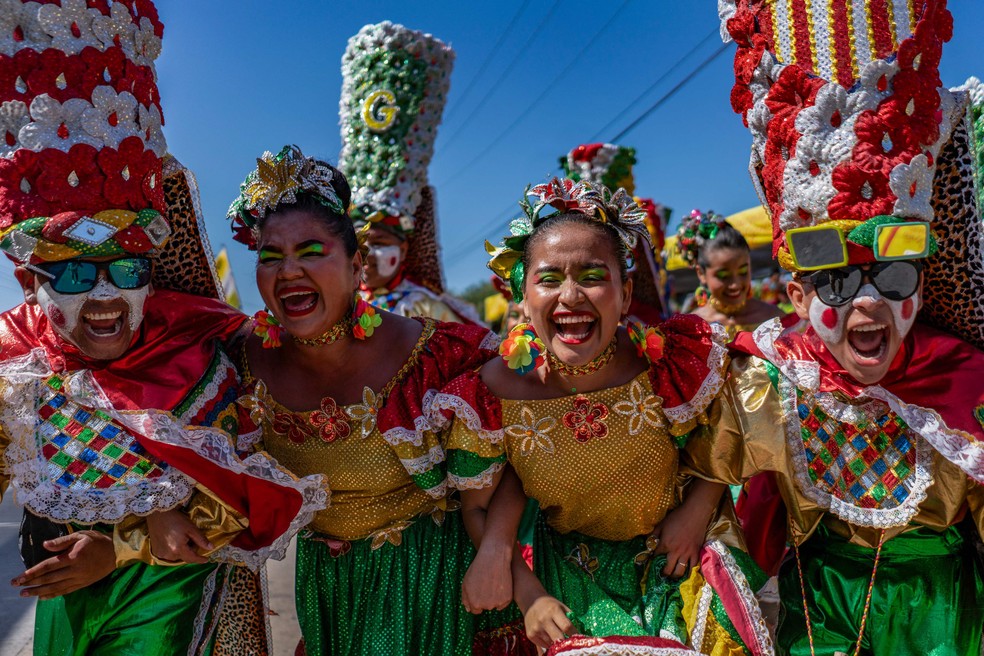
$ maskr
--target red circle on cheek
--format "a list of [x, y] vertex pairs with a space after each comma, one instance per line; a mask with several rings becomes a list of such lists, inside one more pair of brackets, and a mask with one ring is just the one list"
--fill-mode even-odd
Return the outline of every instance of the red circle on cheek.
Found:
[[907, 299], [903, 301], [901, 308], [901, 315], [904, 320], [909, 320], [913, 313], [913, 303], [911, 299]]
[[50, 319], [52, 323], [59, 327], [64, 327], [66, 324], [66, 320], [62, 312], [58, 308], [53, 306], [50, 310]]
[[838, 322], [837, 314], [835, 310], [831, 308], [826, 308], [823, 312], [821, 316], [822, 323], [829, 329], [835, 328]]

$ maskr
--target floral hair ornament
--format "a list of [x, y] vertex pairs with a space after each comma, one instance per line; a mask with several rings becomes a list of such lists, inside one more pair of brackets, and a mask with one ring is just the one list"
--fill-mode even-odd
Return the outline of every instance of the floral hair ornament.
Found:
[[713, 240], [721, 229], [727, 222], [724, 216], [717, 214], [712, 211], [701, 213], [698, 209], [694, 209], [689, 216], [683, 220], [677, 234], [677, 248], [682, 256], [691, 267], [697, 267], [700, 240]]
[[651, 364], [656, 362], [662, 358], [664, 351], [665, 341], [665, 337], [659, 329], [634, 321], [630, 321], [628, 325], [628, 330], [631, 341], [636, 347], [638, 355], [645, 358]]
[[253, 332], [260, 337], [263, 348], [279, 348], [282, 344], [282, 337], [285, 332], [285, 330], [274, 316], [266, 310], [260, 310], [252, 317], [253, 328]]
[[634, 248], [640, 236], [649, 242], [650, 237], [646, 224], [646, 213], [623, 188], [613, 193], [602, 185], [587, 181], [575, 182], [571, 179], [555, 177], [546, 183], [527, 188], [519, 203], [524, 215], [510, 222], [510, 233], [497, 248], [487, 241], [485, 246], [490, 258], [488, 267], [502, 279], [508, 281], [515, 300], [522, 301], [525, 270], [522, 257], [528, 239], [540, 225], [562, 214], [578, 213], [612, 227], [628, 250]]
[[240, 193], [230, 206], [227, 216], [233, 223], [234, 238], [255, 251], [257, 242], [256, 223], [282, 204], [292, 204], [296, 202], [298, 194], [306, 194], [343, 217], [346, 211], [333, 185], [334, 173], [329, 166], [311, 157], [305, 157], [297, 145], [284, 146], [275, 156], [267, 150], [257, 161], [257, 168], [248, 175], [240, 187]]
[[546, 347], [534, 330], [532, 324], [520, 323], [515, 326], [499, 346], [499, 353], [509, 368], [521, 375], [524, 375], [543, 365], [545, 361]]

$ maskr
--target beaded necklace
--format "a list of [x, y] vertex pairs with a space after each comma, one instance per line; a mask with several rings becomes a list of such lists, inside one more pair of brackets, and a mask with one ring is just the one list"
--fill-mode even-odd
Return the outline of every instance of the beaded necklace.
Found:
[[351, 331], [353, 324], [352, 316], [348, 316], [327, 329], [326, 331], [314, 338], [300, 338], [292, 335], [295, 342], [307, 346], [316, 346], [329, 345], [334, 343]]
[[615, 335], [609, 344], [600, 355], [584, 365], [574, 366], [569, 365], [561, 361], [552, 353], [547, 350], [547, 355], [550, 365], [550, 370], [555, 372], [570, 386], [570, 390], [572, 394], [577, 392], [576, 387], [567, 380], [567, 376], [578, 377], [585, 376], [596, 372], [609, 364], [613, 358], [617, 347], [617, 335]]
[[721, 302], [713, 296], [710, 296], [709, 302], [714, 309], [732, 318], [741, 312], [747, 306], [747, 299], [743, 300], [739, 303], [733, 305], [729, 305]]

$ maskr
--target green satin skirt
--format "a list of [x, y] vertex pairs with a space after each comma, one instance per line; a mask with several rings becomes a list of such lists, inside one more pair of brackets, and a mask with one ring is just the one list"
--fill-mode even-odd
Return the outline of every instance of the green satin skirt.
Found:
[[172, 656], [191, 654], [210, 654], [214, 627], [216, 602], [223, 589], [228, 566], [211, 564], [167, 567], [139, 563], [119, 569], [103, 579], [83, 589], [58, 598], [37, 602], [33, 654], [46, 656], [119, 655]]
[[461, 604], [461, 583], [475, 552], [458, 512], [448, 513], [440, 526], [427, 516], [418, 519], [402, 532], [399, 545], [386, 542], [373, 551], [370, 539], [348, 542], [344, 553], [333, 555], [329, 545], [315, 537], [298, 539], [296, 574], [296, 607], [307, 656], [472, 656], [475, 640], [486, 641], [480, 653], [520, 654], [531, 653], [522, 645], [525, 641], [518, 609], [514, 605], [505, 611], [471, 615]]
[[[951, 527], [941, 533], [925, 528], [920, 528], [888, 540], [883, 546], [873, 587], [869, 614], [858, 656], [979, 656], [984, 618], [984, 588], [981, 563], [970, 540], [965, 538], [957, 527]], [[815, 654], [832, 654], [839, 651], [853, 656], [876, 550], [851, 544], [821, 527], [800, 549]], [[795, 560], [789, 560], [780, 573], [780, 594], [783, 601], [783, 613], [777, 637], [778, 653], [796, 656], [809, 656], [811, 652], [803, 608], [803, 597]]]

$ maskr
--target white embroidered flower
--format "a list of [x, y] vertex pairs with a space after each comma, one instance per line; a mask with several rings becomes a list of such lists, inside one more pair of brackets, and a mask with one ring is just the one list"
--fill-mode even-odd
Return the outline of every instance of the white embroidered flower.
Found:
[[841, 85], [834, 83], [829, 83], [822, 86], [817, 93], [814, 105], [802, 109], [798, 114], [795, 121], [796, 130], [802, 134], [814, 136], [821, 139], [831, 139], [849, 117], [848, 108], [848, 93]]
[[137, 63], [148, 66], [152, 64], [161, 53], [161, 38], [155, 34], [153, 25], [149, 18], [145, 17], [140, 17], [139, 26], [134, 33], [134, 44], [135, 52], [134, 59]]
[[92, 30], [92, 19], [98, 10], [88, 11], [85, 0], [62, 0], [61, 5], [46, 4], [41, 7], [38, 14], [40, 23], [43, 28], [52, 38], [51, 47], [63, 51], [69, 55], [79, 54], [86, 46], [100, 47], [99, 42]]
[[381, 400], [369, 387], [364, 387], [363, 392], [363, 404], [355, 405], [346, 408], [345, 411], [349, 418], [359, 423], [360, 427], [361, 435], [363, 439], [369, 436], [375, 428], [376, 424], [378, 411]]
[[33, 121], [20, 129], [19, 139], [23, 147], [36, 151], [46, 148], [52, 148], [66, 152], [75, 144], [84, 143], [97, 147], [101, 147], [101, 142], [85, 131], [82, 126], [82, 116], [86, 109], [91, 108], [89, 103], [80, 99], [70, 99], [61, 104], [45, 93], [34, 99], [30, 106], [30, 114]]
[[152, 105], [148, 108], [138, 103], [137, 107], [138, 113], [138, 121], [139, 129], [146, 145], [150, 149], [159, 157], [163, 157], [167, 151], [167, 144], [162, 129], [162, 117], [156, 105]]
[[556, 419], [550, 416], [536, 419], [528, 406], [522, 406], [521, 413], [522, 424], [513, 424], [505, 428], [506, 434], [521, 440], [520, 451], [522, 455], [529, 455], [536, 446], [548, 453], [554, 453], [554, 444], [548, 434], [556, 427], [557, 423]]
[[23, 101], [11, 100], [0, 104], [0, 156], [7, 157], [20, 147], [19, 136], [20, 130], [30, 122], [27, 105]]
[[0, 0], [0, 54], [11, 56], [23, 48], [30, 48], [40, 51], [50, 46], [51, 38], [42, 27], [38, 17], [38, 11], [42, 5], [35, 2], [23, 2], [19, 0]]
[[866, 110], [875, 110], [883, 100], [892, 93], [892, 82], [899, 69], [897, 59], [891, 62], [878, 59], [870, 62], [863, 67], [860, 73], [858, 87], [848, 94], [848, 108], [851, 115], [857, 115]]
[[796, 147], [796, 156], [788, 162], [783, 172], [783, 211], [779, 218], [780, 227], [785, 230], [813, 225], [826, 216], [828, 204], [838, 192], [832, 183], [832, 172], [835, 167], [850, 156], [850, 149], [845, 142], [828, 136], [818, 137], [811, 133], [806, 133], [798, 141]]
[[630, 388], [630, 400], [617, 402], [612, 407], [619, 414], [629, 417], [629, 435], [636, 435], [647, 425], [652, 428], [659, 428], [665, 425], [660, 413], [661, 407], [661, 399], [652, 393], [647, 395], [642, 384], [636, 379]]
[[135, 47], [134, 36], [137, 29], [133, 22], [130, 12], [123, 3], [113, 3], [110, 8], [110, 16], [99, 14], [92, 18], [92, 29], [94, 34], [102, 43], [105, 48], [108, 48], [119, 45], [128, 59], [132, 59], [135, 55]]
[[913, 158], [909, 164], [902, 164], [895, 167], [891, 172], [889, 180], [889, 185], [897, 200], [894, 207], [894, 215], [900, 217], [921, 219], [925, 221], [931, 221], [935, 218], [931, 201], [933, 190], [933, 183], [935, 168], [929, 165], [928, 159], [924, 153]]
[[125, 91], [118, 93], [110, 86], [99, 86], [92, 91], [92, 106], [83, 113], [82, 125], [89, 134], [100, 139], [109, 147], [116, 148], [124, 138], [138, 134], [136, 119], [137, 100], [130, 92]]
[[722, 40], [726, 43], [730, 43], [732, 38], [727, 28], [727, 21], [731, 19], [737, 12], [736, 0], [718, 0], [718, 13], [720, 24], [720, 33]]

